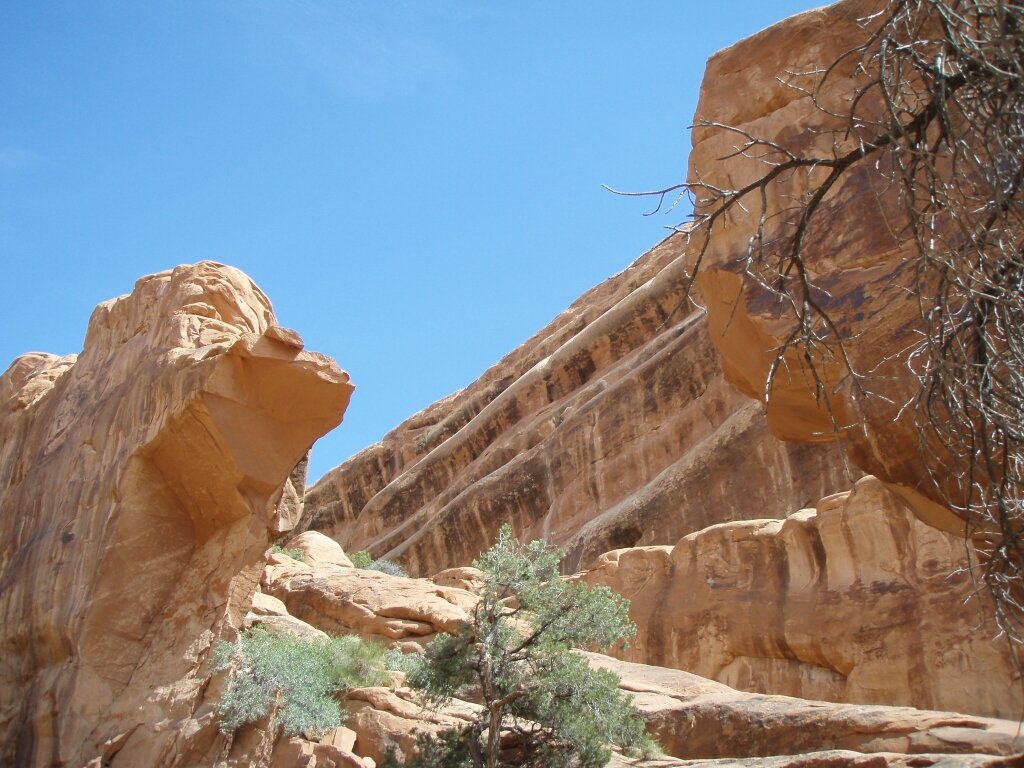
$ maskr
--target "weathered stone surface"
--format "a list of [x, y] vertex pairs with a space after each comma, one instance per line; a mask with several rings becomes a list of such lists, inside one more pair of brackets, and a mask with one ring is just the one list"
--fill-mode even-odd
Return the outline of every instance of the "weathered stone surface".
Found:
[[615, 754], [606, 768], [1020, 768], [1024, 761], [1021, 757], [997, 757], [981, 754], [909, 754], [879, 752], [867, 754], [848, 750], [825, 750], [797, 755], [784, 755], [761, 757], [683, 760], [672, 758], [660, 758], [645, 760], [633, 759]]
[[261, 582], [263, 591], [281, 600], [291, 615], [330, 634], [357, 634], [367, 639], [393, 644], [405, 642], [426, 643], [439, 631], [455, 632], [468, 618], [468, 611], [476, 604], [476, 596], [466, 591], [451, 587], [443, 587], [425, 579], [415, 579], [388, 575], [380, 572], [322, 563], [313, 567], [276, 554], [265, 569]]
[[350, 749], [341, 747], [331, 743], [319, 742], [311, 742], [301, 738], [291, 738], [283, 740], [275, 746], [269, 768], [365, 768], [376, 763], [369, 763], [352, 753]]
[[783, 520], [745, 521], [714, 526], [684, 537], [677, 545], [619, 550], [605, 554], [583, 578], [591, 584], [604, 584], [631, 600], [630, 612], [640, 632], [625, 654], [626, 658], [690, 671], [744, 690], [834, 701], [902, 705], [1016, 718], [1024, 705], [1007, 644], [978, 626], [981, 618], [966, 564], [964, 540], [921, 522], [900, 499], [872, 476], [861, 479], [852, 491], [823, 499], [814, 510], [803, 510]]
[[612, 670], [622, 678], [621, 688], [632, 693], [635, 704], [667, 754], [683, 758], [742, 758], [800, 754], [831, 750], [847, 750], [860, 753], [951, 754], [1010, 756], [1024, 751], [1024, 740], [1015, 721], [977, 717], [907, 708], [829, 703], [742, 692], [689, 673], [620, 661], [596, 654], [586, 654], [592, 665]]
[[449, 567], [467, 565], [492, 543], [502, 522], [511, 522], [524, 537], [545, 538], [568, 549], [567, 567], [573, 569], [614, 547], [674, 541], [689, 531], [740, 516], [781, 516], [847, 484], [837, 452], [829, 446], [784, 445], [773, 439], [758, 408], [725, 383], [701, 314], [688, 314], [682, 291], [682, 240], [664, 241], [623, 272], [597, 286], [466, 389], [432, 405], [320, 480], [307, 494], [303, 527], [312, 527], [338, 540], [349, 551], [369, 548], [375, 555], [399, 560], [415, 575], [427, 575]]
[[336, 565], [344, 567], [352, 567], [352, 563], [338, 543], [325, 535], [316, 531], [307, 531], [288, 541], [288, 549], [297, 549], [302, 552], [304, 562], [311, 566], [326, 564]]
[[101, 304], [92, 315], [82, 352], [76, 359], [33, 354], [18, 358], [0, 378], [0, 703], [0, 764], [16, 766], [83, 765], [94, 759], [111, 766], [211, 764], [222, 742], [204, 693], [207, 679], [203, 663], [213, 639], [223, 630], [241, 626], [257, 581], [286, 481], [317, 437], [339, 423], [352, 389], [346, 374], [326, 357], [304, 351], [296, 333], [277, 328], [269, 301], [245, 275], [231, 268], [206, 262], [142, 278], [131, 294]]
[[[921, 338], [920, 308], [914, 291], [917, 262], [895, 199], [898, 186], [881, 182], [873, 165], [844, 175], [830, 190], [806, 235], [803, 259], [809, 278], [819, 288], [813, 298], [838, 329], [863, 389], [858, 390], [838, 362], [829, 364], [819, 355], [819, 371], [826, 381], [824, 397], [817, 396], [800, 348], [790, 350], [774, 384], [767, 416], [773, 433], [784, 439], [814, 442], [829, 439], [835, 429], [824, 404], [830, 404], [854, 462], [867, 472], [941, 500], [922, 462], [912, 409], [904, 408], [919, 388], [908, 364], [908, 353]], [[848, 108], [854, 85], [848, 76], [856, 62], [848, 56], [820, 90], [815, 90], [816, 76], [797, 77], [789, 73], [822, 71], [866, 37], [859, 21], [881, 5], [881, 0], [846, 0], [799, 15], [716, 53], [708, 62], [695, 121], [729, 125], [797, 153], [831, 153], [833, 139], [849, 149], [855, 138], [831, 133], [843, 123], [812, 104], [811, 90], [825, 107], [841, 112]], [[753, 197], [743, 211], [737, 207], [716, 227], [700, 268], [698, 285], [707, 307], [710, 335], [722, 358], [726, 378], [751, 397], [762, 400], [768, 372], [794, 325], [788, 306], [751, 279], [743, 279], [749, 242], [762, 210]], [[752, 153], [736, 152], [744, 137], [734, 131], [698, 126], [693, 131], [688, 180], [728, 188], [742, 187], [765, 173], [767, 166]], [[778, 177], [767, 194], [767, 241], [778, 240], [789, 210], [821, 175], [797, 172]], [[839, 361], [835, 334], [828, 340]], [[947, 526], [957, 526], [948, 511], [944, 513]]]
[[347, 724], [356, 734], [354, 752], [372, 759], [378, 764], [382, 764], [392, 750], [404, 756], [411, 753], [418, 733], [434, 734], [462, 726], [479, 712], [479, 706], [456, 700], [439, 712], [422, 707], [409, 689], [366, 688], [353, 691], [346, 696], [345, 705], [349, 713]]
[[478, 568], [468, 566], [459, 568], [452, 568], [444, 570], [431, 576], [430, 580], [441, 586], [450, 586], [459, 588], [475, 594], [479, 594], [484, 585], [483, 574]]

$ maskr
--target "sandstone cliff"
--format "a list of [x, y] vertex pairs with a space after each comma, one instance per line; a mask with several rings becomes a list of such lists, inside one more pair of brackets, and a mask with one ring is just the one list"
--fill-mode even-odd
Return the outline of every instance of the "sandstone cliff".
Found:
[[270, 537], [294, 524], [298, 509], [287, 481], [315, 439], [339, 423], [352, 390], [347, 375], [326, 357], [303, 351], [299, 335], [276, 326], [269, 300], [238, 270], [207, 262], [141, 278], [131, 294], [103, 303], [93, 312], [81, 355], [62, 358], [34, 353], [17, 359], [0, 378], [0, 727], [0, 763], [15, 766], [84, 765], [94, 758], [106, 765], [211, 765], [221, 745], [211, 704], [203, 702], [209, 676], [200, 667], [214, 637], [239, 626], [249, 606]]
[[[962, 529], [960, 521], [928, 500], [943, 501], [922, 459], [912, 402], [920, 387], [908, 354], [922, 338], [921, 312], [933, 301], [920, 293], [916, 275], [921, 263], [898, 202], [898, 185], [887, 182], [873, 163], [842, 175], [830, 189], [808, 227], [802, 259], [816, 304], [834, 322], [834, 331], [823, 332], [816, 356], [818, 372], [826, 386], [818, 392], [801, 348], [788, 349], [773, 385], [766, 415], [773, 434], [783, 439], [810, 442], [829, 440], [838, 426], [851, 460], [863, 470], [897, 486], [919, 515], [953, 532]], [[713, 188], [738, 189], [762, 176], [769, 167], [759, 151], [741, 151], [747, 135], [776, 144], [797, 156], [840, 153], [854, 141], [841, 115], [850, 108], [855, 80], [851, 78], [858, 57], [839, 57], [865, 40], [865, 18], [885, 4], [880, 0], [846, 0], [787, 19], [714, 55], [708, 62], [693, 128], [688, 180], [694, 184], [699, 204], [714, 199]], [[770, 368], [795, 326], [790, 307], [754, 277], [760, 268], [747, 262], [749, 244], [763, 211], [766, 223], [765, 242], [783, 241], [792, 231], [793, 211], [823, 177], [812, 171], [783, 174], [772, 182], [762, 205], [755, 195], [733, 209], [715, 226], [697, 276], [714, 345], [721, 357], [726, 379], [754, 399], [762, 401]], [[839, 59], [841, 63], [820, 88], [820, 72]], [[701, 243], [698, 235], [690, 247], [692, 262]], [[847, 355], [855, 377], [841, 363], [841, 354]]]
[[399, 559], [415, 574], [468, 564], [493, 542], [500, 524], [511, 521], [523, 537], [544, 538], [568, 549], [567, 568], [576, 569], [610, 548], [673, 541], [699, 527], [744, 517], [780, 517], [848, 484], [838, 452], [830, 445], [789, 445], [772, 438], [758, 404], [744, 398], [725, 382], [702, 315], [686, 303], [683, 292], [684, 238], [674, 236], [661, 244], [624, 271], [593, 289], [470, 386], [425, 409], [327, 475], [307, 492], [305, 526], [320, 530], [352, 550], [368, 548], [376, 555]]
[[901, 705], [1015, 718], [1024, 706], [1024, 697], [1006, 638], [997, 640], [981, 624], [983, 595], [977, 595], [971, 582], [963, 539], [921, 523], [904, 502], [873, 477], [860, 479], [853, 491], [834, 495], [783, 520], [760, 520], [717, 525], [686, 536], [674, 546], [634, 548], [606, 553], [582, 578], [593, 584], [604, 584], [631, 600], [630, 612], [640, 632], [623, 657], [693, 672], [743, 690], [833, 701]]

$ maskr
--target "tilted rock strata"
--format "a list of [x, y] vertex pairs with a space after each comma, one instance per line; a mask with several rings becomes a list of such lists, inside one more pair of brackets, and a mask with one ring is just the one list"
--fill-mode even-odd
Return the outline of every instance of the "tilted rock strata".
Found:
[[352, 390], [347, 375], [326, 357], [303, 351], [299, 335], [276, 326], [270, 302], [246, 276], [231, 268], [206, 262], [142, 278], [131, 294], [100, 304], [91, 317], [83, 351], [76, 359], [34, 354], [18, 358], [0, 378], [0, 695], [0, 763], [15, 766], [84, 765], [94, 757], [111, 766], [210, 764], [221, 744], [211, 706], [203, 700], [208, 677], [202, 664], [213, 638], [224, 628], [240, 625], [257, 582], [268, 540], [290, 515], [281, 502], [286, 482], [316, 438], [339, 423]]
[[870, 476], [858, 481], [853, 491], [823, 499], [815, 510], [802, 510], [783, 521], [767, 520], [721, 524], [689, 535], [675, 545], [620, 550], [605, 554], [583, 578], [591, 584], [604, 584], [631, 600], [630, 613], [640, 630], [624, 658], [686, 670], [744, 690], [834, 701], [902, 705], [1016, 718], [1024, 704], [1007, 646], [979, 625], [981, 616], [968, 571], [963, 539], [926, 525], [878, 480]]
[[[689, 531], [741, 515], [780, 516], [848, 483], [836, 450], [830, 446], [783, 445], [772, 438], [760, 410], [725, 383], [702, 315], [689, 312], [683, 292], [683, 239], [671, 238], [590, 292], [467, 388], [427, 408], [320, 480], [306, 495], [306, 516], [302, 525], [330, 534], [350, 551], [369, 548], [374, 554], [400, 560], [413, 574], [424, 575], [469, 563], [493, 543], [500, 524], [510, 521], [524, 538], [544, 538], [569, 550], [566, 567], [575, 570], [611, 548], [676, 540]], [[763, 500], [759, 509], [748, 503], [751, 497]]]

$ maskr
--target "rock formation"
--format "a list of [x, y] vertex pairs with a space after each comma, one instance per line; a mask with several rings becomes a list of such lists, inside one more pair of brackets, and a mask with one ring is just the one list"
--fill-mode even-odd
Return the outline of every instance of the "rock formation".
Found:
[[898, 705], [1016, 718], [1024, 705], [1024, 696], [1005, 639], [998, 641], [980, 624], [982, 595], [976, 595], [968, 573], [964, 540], [920, 522], [903, 500], [870, 475], [859, 481], [852, 492], [834, 495], [783, 520], [748, 521], [717, 525], [688, 535], [674, 546], [627, 549], [606, 553], [583, 578], [591, 584], [603, 584], [631, 600], [630, 612], [640, 631], [623, 657], [689, 671], [743, 690], [833, 701]]
[[439, 632], [455, 632], [468, 618], [468, 613], [476, 603], [475, 595], [462, 589], [440, 586], [430, 581], [391, 576], [371, 570], [357, 569], [345, 564], [299, 562], [281, 554], [272, 554], [261, 581], [263, 593], [280, 601], [289, 614], [332, 635], [356, 634], [368, 640], [390, 644], [406, 642], [421, 646]]
[[[816, 368], [827, 385], [818, 393], [800, 348], [789, 349], [774, 381], [766, 415], [773, 434], [783, 439], [810, 442], [829, 440], [838, 426], [852, 461], [863, 470], [897, 486], [919, 516], [955, 532], [962, 528], [960, 521], [927, 499], [942, 502], [943, 494], [931, 484], [910, 404], [920, 387], [908, 361], [910, 351], [921, 339], [922, 320], [915, 278], [919, 260], [896, 201], [896, 185], [884, 183], [873, 165], [844, 174], [831, 188], [809, 228], [802, 256], [815, 289], [814, 300], [837, 328], [822, 345]], [[746, 135], [772, 142], [796, 154], [829, 153], [851, 141], [842, 119], [827, 112], [849, 110], [855, 56], [846, 58], [817, 92], [817, 105], [811, 95], [823, 70], [865, 39], [864, 19], [885, 4], [878, 0], [846, 0], [790, 18], [716, 54], [708, 61], [693, 129], [688, 180], [713, 187], [738, 188], [762, 176], [769, 167], [753, 152], [737, 152]], [[746, 276], [748, 247], [762, 209], [755, 197], [735, 208], [714, 228], [696, 280], [705, 303], [712, 342], [721, 356], [726, 379], [754, 399], [763, 400], [767, 376], [780, 348], [793, 331], [794, 321], [786, 302]], [[785, 213], [806, 196], [814, 175], [797, 171], [774, 180], [766, 197], [767, 242], [782, 238], [791, 217]], [[855, 380], [840, 362], [839, 337], [854, 371], [862, 378]], [[714, 195], [697, 187], [698, 200], [708, 201]], [[700, 243], [691, 245], [691, 262]]]
[[[1012, 755], [1024, 749], [1024, 740], [1015, 721], [898, 707], [842, 704], [742, 692], [692, 673], [624, 661], [593, 653], [585, 654], [591, 665], [615, 671], [669, 758], [638, 763], [618, 755], [612, 766], [639, 765], [650, 768], [686, 765], [721, 765], [722, 758], [751, 765], [854, 766], [997, 765], [993, 757]], [[462, 726], [480, 711], [477, 703], [456, 699], [442, 710], [425, 709], [398, 675], [394, 686], [358, 689], [346, 694], [347, 724], [315, 744], [297, 738], [267, 744], [267, 761], [272, 765], [291, 766], [301, 756], [309, 766], [348, 765], [357, 766], [378, 765], [393, 750], [405, 755], [413, 748], [416, 733], [434, 733]], [[451, 605], [471, 608], [473, 597], [467, 593], [435, 587], [431, 580], [396, 577], [327, 562], [312, 566], [273, 554], [260, 582], [271, 591], [286, 589], [301, 575], [300, 584], [322, 584], [318, 591], [306, 593], [315, 603], [335, 603], [346, 612], [359, 605], [364, 629], [392, 625], [396, 631], [387, 638], [396, 647], [422, 630], [393, 623], [416, 611], [416, 623], [449, 629], [466, 614]], [[293, 631], [304, 633], [337, 628], [337, 617], [296, 598], [291, 604], [305, 611], [310, 624], [293, 617]], [[249, 727], [240, 740], [263, 735], [259, 725]], [[339, 587], [333, 600], [323, 601], [330, 583]], [[719, 528], [743, 527], [749, 523], [734, 523]], [[879, 484], [871, 479], [859, 488]]]
[[674, 541], [692, 530], [741, 517], [780, 517], [848, 484], [839, 454], [832, 446], [783, 444], [771, 437], [759, 405], [743, 398], [725, 383], [701, 313], [691, 311], [683, 295], [684, 240], [671, 237], [624, 271], [589, 292], [466, 389], [432, 405], [321, 479], [307, 494], [304, 524], [327, 534], [351, 550], [370, 549], [374, 555], [400, 559], [412, 574], [429, 574], [446, 567], [467, 565], [492, 543], [501, 524], [509, 520], [524, 537], [545, 538], [568, 549], [567, 568], [575, 569], [611, 548]]
[[293, 525], [300, 508], [286, 494], [289, 478], [316, 438], [339, 423], [352, 390], [347, 375], [326, 357], [304, 351], [298, 334], [276, 326], [270, 302], [246, 276], [231, 268], [206, 262], [142, 278], [131, 294], [101, 304], [92, 315], [82, 352], [77, 358], [32, 354], [17, 359], [0, 378], [0, 586], [0, 764], [16, 766], [84, 765], [93, 759], [115, 766], [212, 764], [221, 740], [205, 692], [208, 676], [201, 665], [214, 637], [242, 624], [272, 535]]
[[[374, 768], [391, 748], [408, 750], [415, 730], [437, 731], [465, 721], [478, 705], [462, 700], [441, 712], [424, 710], [402, 684], [348, 692], [349, 723], [316, 737], [280, 738], [270, 715], [226, 738], [219, 733], [216, 706], [226, 678], [207, 663], [212, 643], [253, 625], [314, 637], [349, 632], [410, 652], [467, 620], [481, 582], [471, 563], [507, 521], [523, 539], [544, 538], [569, 550], [566, 567], [626, 595], [641, 632], [623, 660], [589, 654], [591, 664], [615, 669], [669, 755], [646, 765], [857, 766], [1012, 766], [1024, 747], [1016, 721], [1023, 707], [1019, 677], [1004, 647], [978, 626], [960, 524], [924, 496], [907, 426], [882, 399], [865, 404], [841, 387], [830, 401], [842, 424], [864, 420], [865, 430], [847, 432], [849, 455], [870, 477], [847, 467], [795, 358], [776, 384], [767, 418], [760, 402], [765, 373], [787, 328], [775, 305], [741, 276], [748, 232], [737, 214], [717, 231], [700, 273], [698, 312], [684, 293], [695, 245], [678, 233], [584, 296], [467, 388], [425, 409], [305, 491], [305, 457], [314, 439], [340, 422], [353, 387], [331, 360], [305, 351], [297, 334], [276, 325], [268, 299], [239, 271], [206, 261], [141, 279], [133, 293], [97, 307], [80, 356], [24, 355], [0, 377], [0, 764], [16, 766], [246, 766]], [[854, 175], [828, 199], [831, 236], [807, 257], [845, 331], [855, 366], [882, 370], [881, 389], [898, 406], [914, 383], [887, 353], [908, 343], [915, 309], [899, 291], [900, 252], [884, 226], [885, 208]], [[858, 35], [856, 20], [876, 0], [847, 0], [782, 23], [711, 58], [697, 118], [728, 123], [794, 147], [811, 142], [827, 121], [801, 93], [777, 82], [780, 72], [828, 63]], [[721, 131], [695, 129], [690, 179], [732, 183], [758, 172], [756, 160], [736, 155]], [[343, 548], [399, 559], [416, 575], [436, 574], [433, 580], [402, 578], [353, 567]], [[291, 531], [302, 561], [267, 547]], [[802, 191], [795, 175], [769, 205]]]
[[633, 693], [636, 705], [666, 753], [674, 757], [712, 759], [761, 757], [846, 749], [856, 753], [907, 753], [1012, 755], [1024, 751], [1024, 741], [1015, 721], [894, 707], [836, 704], [741, 692], [688, 673], [644, 665], [626, 663], [589, 653], [591, 664], [613, 670], [622, 680], [620, 687]]

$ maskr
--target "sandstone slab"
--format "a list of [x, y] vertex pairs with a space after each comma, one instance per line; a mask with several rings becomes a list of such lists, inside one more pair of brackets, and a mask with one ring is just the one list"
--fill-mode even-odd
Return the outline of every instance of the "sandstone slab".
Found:
[[759, 408], [726, 383], [703, 315], [692, 311], [683, 294], [686, 243], [678, 238], [666, 240], [620, 273], [590, 291], [468, 387], [428, 407], [318, 481], [308, 492], [302, 526], [318, 530], [339, 541], [349, 551], [368, 549], [376, 556], [399, 560], [415, 576], [467, 565], [492, 544], [501, 524], [510, 521], [523, 538], [544, 538], [567, 549], [566, 569], [576, 570], [612, 548], [671, 542], [693, 530], [740, 516], [777, 517], [849, 484], [836, 448], [828, 445], [787, 445], [774, 439]]
[[477, 599], [472, 593], [453, 587], [442, 587], [428, 580], [393, 576], [375, 571], [327, 564], [312, 567], [282, 556], [274, 556], [266, 568], [261, 581], [263, 591], [279, 599], [293, 616], [329, 634], [357, 634], [365, 639], [392, 644], [406, 642], [425, 644], [438, 632], [454, 632], [466, 621]]

